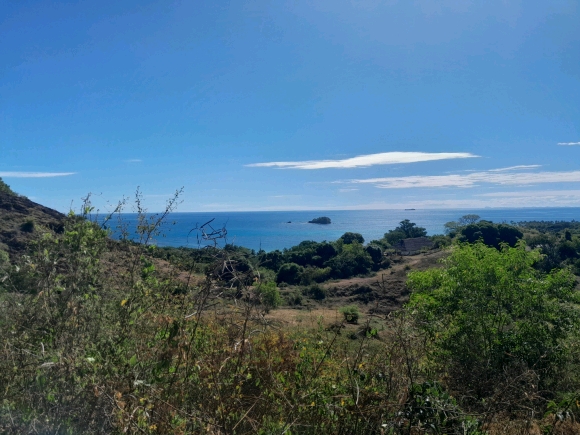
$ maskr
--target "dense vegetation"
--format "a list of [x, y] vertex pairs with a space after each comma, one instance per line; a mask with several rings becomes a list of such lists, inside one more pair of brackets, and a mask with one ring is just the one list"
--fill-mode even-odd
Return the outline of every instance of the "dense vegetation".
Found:
[[3, 181], [1, 177], [0, 178], [0, 193], [13, 194], [15, 194], [11, 189], [9, 185], [8, 185]]
[[[176, 203], [169, 201], [167, 212], [155, 218], [142, 214], [135, 243], [126, 235], [114, 243], [105, 229], [88, 219], [92, 210], [87, 202], [81, 216], [69, 215], [61, 235], [37, 225], [32, 232], [36, 237], [27, 254], [12, 258], [0, 251], [0, 433], [103, 434], [107, 433], [246, 434], [471, 434], [578, 433], [580, 389], [579, 300], [576, 280], [571, 271], [574, 256], [561, 246], [570, 246], [578, 253], [578, 227], [523, 224], [507, 231], [478, 219], [458, 224], [453, 236], [439, 236], [442, 245], [453, 243], [442, 268], [410, 273], [408, 284], [412, 291], [409, 305], [385, 318], [369, 315], [353, 305], [340, 308], [341, 320], [328, 326], [322, 317], [315, 326], [282, 328], [266, 314], [283, 304], [278, 287], [288, 284], [303, 284], [307, 297], [324, 298], [324, 290], [317, 281], [369, 273], [385, 266], [384, 251], [391, 248], [389, 234], [422, 235], [424, 230], [406, 220], [380, 240], [365, 245], [361, 234], [347, 233], [335, 242], [305, 242], [288, 250], [257, 253], [231, 245], [190, 250], [156, 248], [147, 244]], [[559, 253], [549, 269], [545, 262], [550, 248]], [[472, 241], [470, 234], [476, 223], [482, 236]]]

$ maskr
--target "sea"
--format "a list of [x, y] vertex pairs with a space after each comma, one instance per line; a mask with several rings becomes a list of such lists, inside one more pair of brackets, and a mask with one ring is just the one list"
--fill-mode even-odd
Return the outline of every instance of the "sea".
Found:
[[[354, 232], [362, 234], [366, 242], [382, 238], [385, 233], [397, 227], [400, 221], [407, 219], [426, 229], [429, 235], [444, 234], [444, 223], [458, 220], [462, 215], [475, 214], [486, 220], [498, 223], [515, 223], [525, 221], [580, 221], [580, 207], [554, 208], [489, 208], [477, 210], [445, 209], [309, 211], [237, 212], [176, 212], [168, 216], [160, 229], [160, 233], [149, 242], [160, 246], [183, 247], [195, 248], [215, 244], [222, 246], [226, 243], [244, 247], [257, 251], [261, 249], [267, 251], [289, 248], [307, 240], [318, 241], [334, 241], [346, 232]], [[134, 233], [137, 223], [137, 214], [125, 213], [121, 217], [128, 229], [130, 234]], [[204, 227], [206, 235], [214, 230], [224, 236], [215, 240], [204, 240], [201, 230], [195, 230], [208, 222]], [[308, 221], [325, 215], [331, 219], [331, 224], [325, 225], [307, 223]], [[107, 224], [112, 230], [112, 237], [119, 237], [115, 219]], [[156, 218], [153, 213], [149, 218]]]

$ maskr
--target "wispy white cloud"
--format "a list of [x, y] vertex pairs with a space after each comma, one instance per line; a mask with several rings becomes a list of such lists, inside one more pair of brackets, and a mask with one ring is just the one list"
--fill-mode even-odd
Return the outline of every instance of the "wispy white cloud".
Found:
[[516, 165], [518, 166], [513, 166], [504, 168], [492, 169], [487, 172], [503, 172], [517, 170], [535, 169], [541, 167], [541, 165]]
[[364, 155], [338, 160], [319, 160], [305, 161], [283, 162], [276, 162], [256, 163], [245, 165], [249, 167], [271, 167], [283, 169], [304, 169], [308, 170], [334, 168], [348, 168], [367, 167], [376, 165], [399, 164], [463, 158], [474, 158], [479, 156], [469, 153], [436, 153], [414, 152], [386, 152], [382, 153]]
[[0, 177], [9, 178], [42, 178], [57, 177], [68, 176], [76, 174], [75, 172], [16, 172], [0, 172]]
[[474, 187], [481, 184], [512, 185], [531, 185], [549, 183], [580, 182], [580, 171], [542, 172], [512, 172], [493, 170], [464, 174], [453, 174], [447, 175], [392, 177], [350, 180], [349, 183], [358, 183], [373, 184], [379, 188], [389, 189], [412, 188], [448, 188], [452, 187], [467, 188]]
[[129, 160], [125, 160], [125, 162], [130, 163], [139, 163], [143, 161], [140, 159], [127, 159]]
[[343, 193], [357, 191], [360, 189], [354, 188], [342, 188], [344, 189], [339, 189], [339, 192]]
[[558, 145], [563, 146], [576, 146], [580, 145], [580, 142], [570, 142], [566, 143], [560, 142], [562, 143], [558, 143]]

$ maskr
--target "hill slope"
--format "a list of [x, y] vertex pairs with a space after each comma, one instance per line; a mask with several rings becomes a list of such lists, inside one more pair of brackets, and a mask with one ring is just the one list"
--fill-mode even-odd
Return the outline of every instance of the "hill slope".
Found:
[[12, 256], [22, 253], [26, 247], [27, 243], [32, 240], [40, 227], [48, 228], [56, 232], [62, 232], [65, 215], [57, 211], [41, 205], [34, 202], [25, 197], [20, 196], [4, 191], [0, 191], [0, 250], [6, 251]]

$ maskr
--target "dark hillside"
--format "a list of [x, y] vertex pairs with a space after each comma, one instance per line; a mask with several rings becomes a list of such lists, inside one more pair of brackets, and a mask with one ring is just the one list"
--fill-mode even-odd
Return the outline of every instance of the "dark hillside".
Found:
[[41, 205], [34, 202], [25, 197], [16, 195], [9, 191], [0, 191], [0, 250], [8, 251], [11, 256], [17, 255], [22, 252], [38, 232], [38, 228], [47, 228], [57, 232], [62, 232], [65, 215], [57, 211]]

